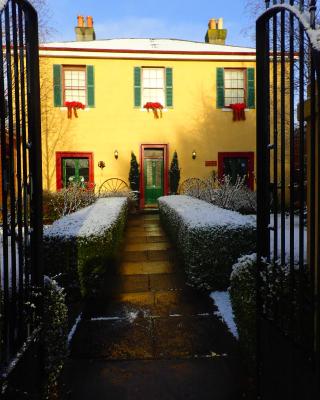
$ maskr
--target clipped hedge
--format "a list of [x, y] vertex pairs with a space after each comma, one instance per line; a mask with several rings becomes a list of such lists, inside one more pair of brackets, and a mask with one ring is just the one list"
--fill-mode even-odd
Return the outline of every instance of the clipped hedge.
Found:
[[101, 279], [116, 256], [120, 244], [122, 240], [127, 217], [127, 198], [103, 198], [97, 200], [94, 204], [62, 218], [46, 229], [44, 233], [45, 259], [45, 267], [47, 275], [56, 277], [69, 294], [74, 295], [80, 290], [83, 297], [91, 296], [97, 293]]
[[161, 197], [159, 201], [160, 218], [164, 228], [176, 246], [183, 262], [189, 284], [207, 290], [224, 290], [228, 287], [232, 266], [241, 255], [255, 251], [256, 234], [255, 221], [252, 217], [240, 215], [236, 212], [223, 209], [203, 201], [187, 196], [181, 195]]

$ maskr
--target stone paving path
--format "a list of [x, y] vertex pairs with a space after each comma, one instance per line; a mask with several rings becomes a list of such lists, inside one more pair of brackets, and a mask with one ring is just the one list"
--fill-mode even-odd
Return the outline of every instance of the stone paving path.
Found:
[[186, 286], [175, 253], [161, 228], [157, 213], [129, 217], [122, 259], [114, 274], [106, 279], [106, 291], [97, 299], [88, 304], [71, 346], [71, 352], [64, 372], [61, 399], [79, 399], [138, 400], [148, 398], [153, 400], [190, 399], [230, 400], [242, 398], [245, 382], [236, 342], [225, 326], [214, 314], [216, 310], [211, 300], [206, 296], [202, 296]]

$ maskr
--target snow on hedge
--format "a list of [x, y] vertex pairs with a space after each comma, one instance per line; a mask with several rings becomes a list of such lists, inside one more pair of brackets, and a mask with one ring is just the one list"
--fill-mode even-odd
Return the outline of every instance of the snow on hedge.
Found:
[[45, 237], [62, 237], [66, 238], [77, 237], [86, 237], [99, 235], [112, 226], [118, 218], [123, 208], [127, 203], [127, 198], [100, 198], [93, 205], [89, 206], [63, 217], [52, 224], [52, 225], [45, 229], [44, 234]]
[[182, 195], [180, 196], [168, 196], [159, 198], [159, 207], [162, 223], [176, 245], [185, 267], [189, 283], [195, 286], [211, 290], [225, 290], [228, 286], [233, 263], [242, 255], [255, 251], [256, 234], [255, 217], [251, 216], [245, 216], [233, 211], [223, 209], [192, 197]]
[[72, 295], [76, 295], [79, 288], [83, 297], [97, 293], [107, 269], [111, 266], [116, 256], [122, 240], [127, 216], [127, 198], [100, 198], [94, 204], [59, 219], [44, 231], [44, 242], [45, 272], [50, 276], [59, 276], [61, 285]]
[[254, 226], [255, 222], [254, 216], [246, 216], [233, 211], [224, 209], [209, 203], [190, 196], [182, 195], [174, 195], [172, 196], [167, 196], [159, 198], [159, 204], [175, 209], [176, 213], [179, 215], [183, 222], [193, 228], [198, 227], [202, 227], [209, 226], [207, 227], [226, 226], [242, 226], [246, 225]]

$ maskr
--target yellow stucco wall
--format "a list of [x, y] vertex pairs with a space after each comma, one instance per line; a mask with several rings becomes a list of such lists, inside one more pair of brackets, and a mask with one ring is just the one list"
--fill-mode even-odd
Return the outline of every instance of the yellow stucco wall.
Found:
[[[189, 177], [208, 177], [216, 167], [205, 167], [205, 160], [218, 160], [218, 152], [240, 152], [255, 151], [255, 110], [246, 111], [246, 121], [233, 122], [232, 113], [216, 109], [216, 67], [233, 67], [242, 68], [255, 67], [255, 62], [197, 61], [189, 61], [84, 59], [52, 58], [42, 57], [41, 62], [42, 88], [43, 167], [45, 189], [56, 190], [55, 151], [93, 152], [95, 182], [98, 187], [108, 177], [117, 177], [128, 181], [131, 150], [139, 157], [140, 144], [169, 144], [169, 162], [173, 153], [177, 149], [181, 170], [181, 181]], [[79, 119], [67, 120], [67, 110], [53, 107], [52, 64], [95, 65], [95, 107], [79, 112]], [[154, 119], [153, 114], [134, 108], [133, 89], [133, 70], [135, 66], [173, 67], [173, 108], [163, 112], [163, 119]], [[107, 164], [102, 173], [97, 165], [102, 160]], [[115, 148], [120, 153], [117, 161], [114, 157]], [[197, 158], [192, 160], [192, 150], [197, 152]]]

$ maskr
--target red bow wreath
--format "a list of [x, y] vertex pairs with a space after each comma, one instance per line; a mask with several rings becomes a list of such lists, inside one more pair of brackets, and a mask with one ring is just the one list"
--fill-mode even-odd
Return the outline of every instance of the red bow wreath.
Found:
[[68, 119], [72, 119], [72, 110], [74, 113], [74, 117], [77, 118], [78, 118], [77, 110], [80, 109], [85, 109], [85, 105], [80, 102], [74, 101], [70, 101], [72, 102], [65, 102], [65, 105], [68, 109]]
[[155, 119], [159, 119], [159, 115], [160, 113], [160, 118], [162, 118], [162, 109], [164, 108], [161, 103], [155, 102], [147, 102], [144, 106], [145, 110], [146, 108], [149, 113], [150, 108], [153, 112], [154, 116]]
[[246, 119], [245, 112], [246, 104], [244, 103], [237, 103], [235, 104], [230, 104], [229, 107], [230, 108], [233, 110], [233, 121], [247, 120]]

